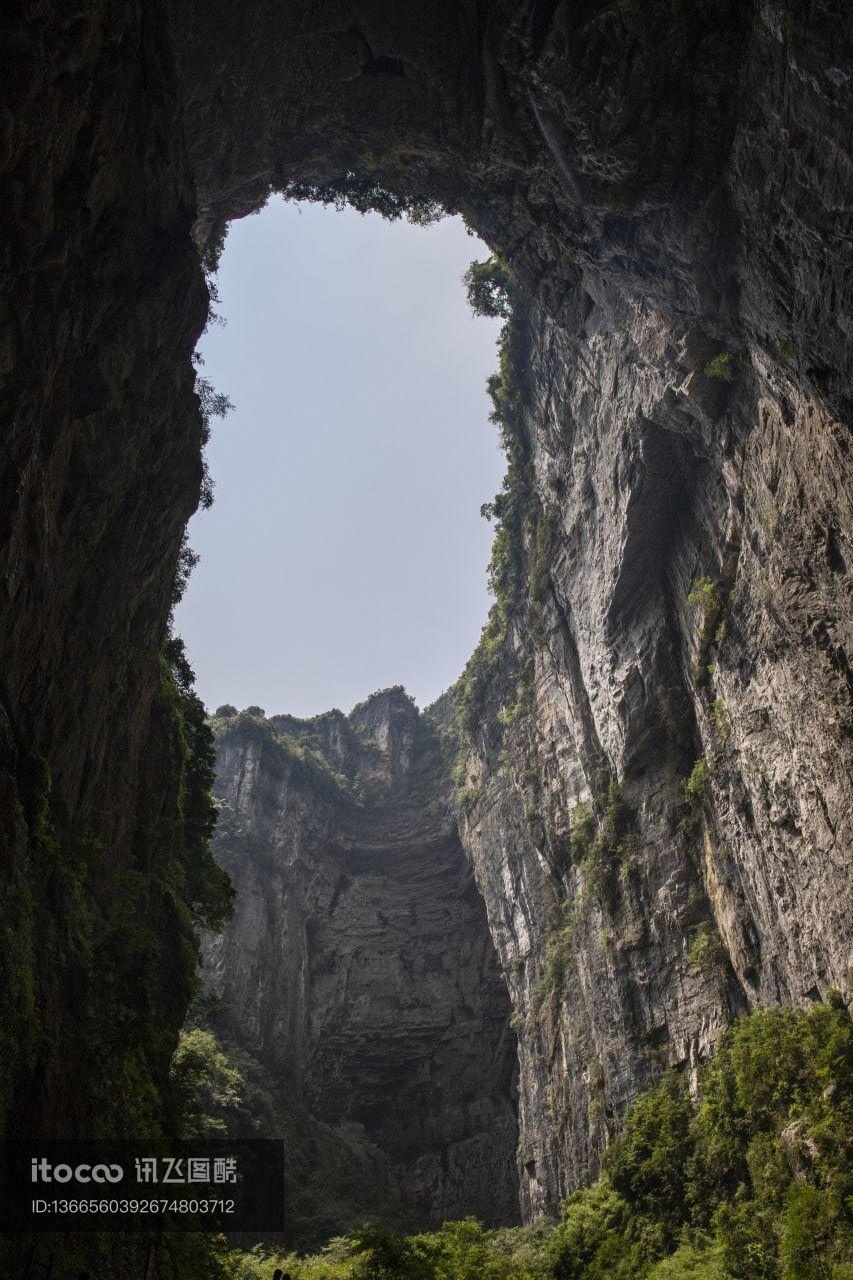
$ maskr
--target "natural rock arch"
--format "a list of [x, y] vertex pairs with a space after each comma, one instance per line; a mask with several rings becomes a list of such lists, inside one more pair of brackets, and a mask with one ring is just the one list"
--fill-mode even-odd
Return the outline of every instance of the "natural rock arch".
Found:
[[[683, 902], [665, 914], [667, 978], [644, 1005], [655, 958], [632, 956], [621, 969], [615, 1008], [627, 1026], [690, 1062], [733, 1003], [818, 993], [844, 975], [840, 854], [849, 838], [841, 777], [843, 713], [832, 711], [847, 679], [849, 495], [844, 492], [850, 375], [849, 124], [850, 30], [842, 0], [798, 6], [602, 3], [458, 4], [176, 5], [176, 12], [128, 0], [120, 12], [100, 3], [70, 20], [16, 13], [4, 21], [19, 69], [8, 85], [1, 216], [10, 251], [3, 264], [2, 567], [2, 870], [10, 888], [8, 926], [21, 936], [31, 972], [13, 998], [38, 996], [9, 1057], [2, 1102], [24, 1126], [85, 1131], [98, 1104], [74, 1085], [87, 1058], [86, 959], [70, 943], [75, 878], [41, 871], [46, 811], [60, 847], [72, 847], [95, 927], [114, 919], [115, 888], [129, 867], [156, 863], [160, 826], [174, 801], [165, 760], [169, 729], [155, 691], [180, 534], [197, 498], [201, 475], [191, 352], [204, 318], [204, 291], [191, 234], [257, 208], [272, 184], [332, 182], [348, 172], [459, 208], [513, 268], [529, 296], [527, 413], [538, 492], [559, 494], [563, 541], [550, 566], [551, 655], [537, 675], [539, 695], [566, 705], [540, 724], [543, 778], [580, 789], [601, 755], [628, 784], [676, 878], [688, 864], [666, 829], [673, 806], [652, 803], [663, 781], [647, 761], [657, 685], [685, 687], [690, 748], [714, 744], [710, 704], [686, 676], [703, 643], [685, 601], [695, 575], [742, 581], [723, 678], [738, 757], [724, 744], [701, 861], [702, 908], [723, 932], [733, 989], [677, 996]], [[159, 897], [138, 910], [158, 924], [163, 942], [155, 1016], [174, 1029], [188, 992], [171, 970], [180, 923]], [[600, 1137], [577, 1129], [535, 1159], [549, 1170], [546, 1198], [585, 1175]], [[645, 1076], [634, 1052], [605, 1094], [614, 1114]], [[712, 358], [741, 356], [733, 384], [706, 373]], [[470, 853], [488, 887], [488, 842], [472, 829]], [[169, 1037], [148, 1054], [146, 1070], [163, 1079]], [[498, 775], [487, 737], [478, 756], [485, 776]], [[527, 838], [509, 811], [504, 818], [520, 848]], [[593, 1000], [585, 1012], [593, 1042], [599, 1013]]]

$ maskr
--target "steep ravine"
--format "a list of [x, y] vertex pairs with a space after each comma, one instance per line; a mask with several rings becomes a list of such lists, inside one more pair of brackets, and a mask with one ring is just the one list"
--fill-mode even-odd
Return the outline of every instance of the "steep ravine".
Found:
[[831, 986], [849, 992], [851, 815], [846, 666], [839, 622], [848, 585], [843, 557], [809, 556], [806, 547], [827, 545], [819, 530], [845, 508], [843, 457], [821, 452], [822, 466], [809, 465], [803, 423], [789, 423], [762, 390], [760, 371], [744, 356], [733, 363], [730, 383], [683, 364], [683, 383], [656, 380], [644, 355], [655, 334], [625, 322], [617, 344], [606, 309], [592, 304], [582, 324], [583, 376], [578, 376], [577, 342], [555, 326], [529, 325], [515, 374], [521, 395], [520, 430], [529, 450], [532, 513], [521, 533], [528, 578], [486, 696], [470, 757], [459, 829], [477, 875], [516, 1011], [521, 1057], [520, 1113], [522, 1198], [526, 1211], [547, 1207], [589, 1176], [627, 1101], [667, 1063], [693, 1070], [731, 1016], [760, 1002], [819, 1000]]
[[[466, 896], [485, 964], [484, 917], [508, 985], [519, 1056], [520, 1203], [529, 1215], [590, 1175], [626, 1101], [670, 1062], [689, 1072], [731, 1015], [762, 1001], [807, 1002], [849, 986], [851, 535], [851, 98], [853, 39], [847, 0], [761, 0], [748, 4], [435, 0], [408, 9], [383, 0], [235, 5], [96, 0], [83, 11], [13, 3], [1, 28], [10, 71], [0, 87], [0, 412], [0, 856], [4, 984], [0, 1100], [10, 1132], [150, 1131], [170, 1122], [167, 1065], [191, 991], [189, 925], [200, 906], [169, 864], [184, 842], [182, 736], [171, 675], [160, 666], [183, 527], [199, 498], [201, 427], [190, 360], [206, 311], [198, 250], [218, 224], [256, 209], [272, 188], [431, 196], [460, 211], [510, 266], [525, 302], [515, 373], [530, 492], [520, 528], [522, 579], [473, 729], [454, 812], [410, 825], [406, 841], [447, 859], [443, 893], [466, 881], [464, 849], [485, 907]], [[400, 858], [398, 834], [363, 827], [367, 807], [352, 795], [352, 828], [316, 807], [328, 878], [352, 848]], [[476, 1099], [446, 1124], [481, 1184], [489, 1161], [476, 1154]], [[271, 1047], [288, 1039], [257, 1001], [265, 967], [244, 989], [249, 1032]], [[395, 1147], [393, 1115], [383, 1136], [397, 1179], [419, 1197], [415, 1153]], [[303, 1062], [301, 1080], [324, 1116], [367, 1125], [320, 1089]], [[432, 986], [433, 1017], [469, 998], [460, 975]], [[353, 971], [343, 917], [317, 944]], [[445, 1173], [429, 1176], [429, 1212], [458, 1201]], [[328, 1050], [330, 1030], [301, 1024], [294, 1042]], [[263, 921], [250, 887], [237, 924]], [[408, 944], [386, 911], [400, 966]], [[382, 888], [401, 902], [411, 890], [391, 878]]]
[[349, 1198], [357, 1202], [364, 1179], [372, 1179], [378, 1204], [417, 1224], [474, 1214], [494, 1223], [516, 1218], [516, 1042], [510, 1023], [511, 1008], [486, 922], [485, 911], [448, 808], [447, 778], [436, 739], [401, 691], [374, 696], [349, 718], [334, 712], [318, 721], [232, 719], [220, 723], [216, 788], [225, 813], [217, 847], [238, 891], [236, 916], [224, 935], [205, 949], [205, 991], [223, 1002], [238, 1040], [279, 1080], [286, 1078], [288, 1095], [347, 1153]]

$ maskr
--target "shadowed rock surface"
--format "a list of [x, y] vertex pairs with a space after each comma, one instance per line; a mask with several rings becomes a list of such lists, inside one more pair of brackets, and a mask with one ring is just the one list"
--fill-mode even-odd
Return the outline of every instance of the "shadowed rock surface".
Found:
[[[79, 1088], [92, 1029], [84, 1015], [97, 984], [103, 1009], [120, 1010], [125, 983], [108, 954], [97, 971], [80, 940], [81, 909], [95, 934], [113, 924], [130, 873], [149, 880], [167, 852], [180, 795], [166, 766], [175, 739], [157, 696], [160, 658], [183, 523], [197, 500], [201, 474], [190, 353], [204, 319], [203, 288], [190, 226], [202, 242], [220, 221], [256, 209], [270, 188], [358, 177], [460, 209], [515, 273], [522, 296], [515, 368], [530, 484], [521, 537], [522, 588], [477, 715], [456, 813], [518, 1021], [521, 1207], [530, 1216], [591, 1175], [626, 1102], [669, 1061], [690, 1070], [733, 1014], [760, 1001], [803, 1002], [849, 986], [850, 706], [851, 45], [850, 7], [841, 0], [773, 3], [426, 3], [413, 9], [377, 0], [313, 4], [96, 3], [81, 14], [15, 3], [4, 17], [0, 218], [4, 240], [0, 340], [2, 594], [0, 598], [0, 867], [4, 880], [8, 1044], [3, 1056], [2, 1107], [20, 1129], [80, 1132], [106, 1122], [97, 1090]], [[103, 1043], [104, 1080], [162, 1079], [189, 991], [173, 978], [183, 919], [180, 903], [155, 889], [129, 913], [154, 929], [159, 976], [147, 1012], [167, 1034], [128, 1044], [128, 1023]], [[345, 849], [397, 840], [382, 828], [346, 834]], [[319, 943], [351, 970], [343, 935]], [[579, 804], [590, 806], [593, 835], [584, 845]]]
[[[223, 726], [218, 741], [217, 791], [225, 807], [218, 852], [238, 890], [237, 914], [225, 934], [205, 948], [205, 989], [223, 1001], [239, 1041], [279, 1078], [286, 1077], [295, 1100], [349, 1152], [351, 1195], [367, 1175], [387, 1202], [420, 1223], [474, 1214], [490, 1222], [511, 1222], [517, 1218], [515, 1084], [517, 1055], [508, 999], [480, 897], [449, 811], [446, 773], [435, 739], [403, 692], [376, 694], [349, 718], [336, 711], [314, 722], [280, 716], [263, 723], [244, 716]], [[317, 771], [326, 757], [338, 775]], [[319, 755], [299, 758], [299, 742]]]

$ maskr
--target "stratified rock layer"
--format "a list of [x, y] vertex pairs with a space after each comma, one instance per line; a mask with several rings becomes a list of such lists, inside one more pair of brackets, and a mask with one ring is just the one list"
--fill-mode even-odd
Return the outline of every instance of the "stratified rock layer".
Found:
[[[552, 534], [540, 549], [525, 535], [527, 569], [536, 561], [536, 629], [522, 598], [474, 736], [457, 817], [519, 1021], [521, 1201], [530, 1214], [590, 1175], [625, 1102], [669, 1061], [689, 1068], [732, 1014], [759, 1001], [814, 999], [849, 980], [850, 662], [851, 97], [853, 40], [847, 0], [704, 4], [599, 0], [270, 3], [93, 4], [82, 14], [17, 3], [5, 14], [0, 159], [2, 225], [0, 531], [0, 857], [5, 893], [6, 981], [26, 1013], [2, 1057], [4, 1108], [22, 1128], [86, 1132], [101, 1113], [85, 1088], [87, 988], [74, 919], [108, 923], [127, 872], [150, 873], [150, 835], [174, 804], [162, 766], [170, 745], [153, 700], [183, 521], [198, 499], [200, 422], [192, 404], [190, 352], [202, 322], [202, 287], [190, 235], [258, 207], [270, 188], [356, 176], [457, 207], [508, 262], [527, 301], [520, 383], [535, 505]], [[576, 841], [580, 803], [619, 808], [620, 836], [601, 865]], [[174, 1035], [182, 1012], [166, 977], [151, 1002]], [[180, 946], [168, 911], [156, 920], [165, 976]], [[532, 659], [532, 700], [516, 715], [515, 671]], [[344, 848], [397, 839], [380, 823], [381, 838], [352, 827]], [[353, 958], [343, 935], [322, 940], [349, 973]], [[105, 1075], [118, 1076], [122, 1049], [104, 1038]], [[683, 783], [703, 760], [694, 790], [694, 812], [685, 811]], [[52, 861], [45, 826], [67, 857]], [[155, 1054], [163, 1078], [170, 1039]], [[101, 983], [107, 1025], [112, 985]]]
[[[782, 403], [770, 396], [762, 358], [731, 358], [731, 382], [710, 376], [686, 344], [670, 379], [653, 370], [665, 333], [606, 294], [585, 306], [573, 337], [535, 315], [526, 335], [529, 360], [519, 371], [538, 525], [548, 527], [545, 551], [526, 533], [527, 565], [538, 559], [536, 638], [519, 610], [466, 767], [468, 785], [460, 819], [519, 1019], [522, 1198], [527, 1212], [548, 1207], [591, 1175], [627, 1101], [666, 1064], [692, 1069], [733, 1015], [758, 1003], [818, 999], [832, 986], [849, 991], [851, 814], [845, 630], [848, 555], [832, 551], [847, 513], [844, 454], [832, 415], [815, 405], [794, 414], [795, 388], [776, 370]], [[580, 805], [598, 812], [597, 829], [605, 829], [610, 785], [624, 831], [602, 854], [577, 848]], [[520, 715], [517, 668], [533, 648], [531, 684]], [[692, 809], [684, 800], [690, 774], [697, 781]]]
[[[376, 694], [349, 719], [335, 712], [318, 723], [279, 717], [263, 724], [244, 716], [224, 727], [218, 741], [218, 792], [228, 811], [226, 822], [243, 827], [249, 840], [220, 841], [220, 854], [238, 889], [237, 913], [224, 936], [206, 947], [206, 988], [224, 1002], [241, 1042], [279, 1079], [286, 1078], [295, 1100], [351, 1150], [351, 1183], [370, 1173], [386, 1199], [418, 1222], [475, 1214], [490, 1221], [513, 1221], [517, 1213], [515, 1083], [517, 1054], [510, 1005], [477, 888], [447, 806], [446, 787], [436, 786], [442, 760], [425, 752], [425, 729], [404, 694]], [[294, 745], [311, 736], [341, 772], [335, 782], [300, 759]]]

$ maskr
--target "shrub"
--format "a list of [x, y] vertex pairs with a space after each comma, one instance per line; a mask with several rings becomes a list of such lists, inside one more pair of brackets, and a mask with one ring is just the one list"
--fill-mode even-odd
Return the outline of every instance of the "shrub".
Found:
[[191, 574], [198, 565], [200, 557], [190, 546], [186, 529], [182, 536], [174, 578], [170, 603], [173, 611], [185, 594]]
[[708, 361], [704, 368], [705, 376], [728, 382], [734, 381], [733, 357], [732, 353], [722, 352]]
[[190, 1138], [209, 1138], [229, 1133], [227, 1116], [240, 1104], [243, 1081], [238, 1070], [231, 1065], [211, 1032], [200, 1027], [181, 1031], [170, 1069], [170, 1076], [182, 1109], [183, 1123], [183, 1136]]
[[338, 210], [350, 207], [363, 214], [373, 212], [393, 222], [404, 216], [414, 225], [427, 226], [439, 221], [450, 211], [432, 197], [413, 194], [401, 195], [385, 187], [376, 178], [347, 171], [325, 184], [315, 184], [286, 180], [279, 189], [286, 199], [302, 200], [334, 206]]
[[509, 319], [512, 311], [512, 300], [514, 289], [514, 280], [506, 264], [498, 257], [492, 256], [484, 261], [475, 261], [470, 264], [463, 277], [469, 304], [476, 315]]
[[682, 797], [688, 811], [689, 821], [694, 821], [698, 815], [704, 802], [710, 777], [710, 768], [705, 755], [696, 760], [689, 776], [682, 784]]
[[725, 1265], [721, 1248], [718, 1242], [712, 1243], [705, 1239], [684, 1244], [671, 1255], [656, 1264], [649, 1273], [648, 1280], [731, 1280], [731, 1274]]
[[[235, 408], [228, 396], [223, 393], [217, 392], [208, 379], [197, 375], [195, 389], [198, 396], [202, 423], [202, 447], [206, 446], [210, 438], [214, 418], [224, 418]], [[199, 498], [200, 507], [206, 511], [212, 506], [214, 499], [214, 482], [211, 475], [206, 457], [202, 457], [202, 479]], [[195, 363], [201, 364], [200, 355]]]
[[721, 963], [725, 955], [725, 950], [719, 935], [712, 931], [707, 925], [703, 924], [698, 929], [692, 941], [688, 951], [688, 963], [692, 967], [703, 972], [712, 969]]
[[562, 1223], [556, 1230], [553, 1248], [553, 1274], [556, 1280], [603, 1280], [632, 1274], [631, 1265], [637, 1252], [627, 1239], [626, 1230], [630, 1217], [629, 1207], [607, 1178], [603, 1177], [594, 1185], [574, 1193], [565, 1203]]
[[587, 803], [579, 803], [572, 811], [570, 821], [570, 832], [572, 857], [576, 861], [580, 861], [591, 852], [597, 833], [597, 825], [595, 816], [592, 806]]
[[431, 1280], [435, 1273], [417, 1246], [416, 1241], [374, 1225], [367, 1225], [354, 1235], [350, 1251], [357, 1260], [352, 1272], [353, 1280]]
[[228, 223], [224, 219], [215, 223], [208, 232], [206, 241], [201, 251], [201, 263], [206, 277], [215, 276], [218, 271], [228, 232]]
[[728, 740], [731, 732], [731, 725], [725, 701], [722, 697], [718, 697], [715, 701], [712, 708], [712, 714], [715, 725], [721, 741], [724, 745]]
[[724, 596], [720, 588], [707, 576], [703, 576], [693, 581], [687, 601], [690, 606], [702, 609], [705, 615], [716, 615], [724, 604]]
[[622, 1138], [608, 1149], [604, 1163], [612, 1185], [630, 1205], [632, 1212], [662, 1223], [665, 1242], [671, 1243], [683, 1218], [687, 1162], [692, 1150], [692, 1107], [683, 1078], [669, 1074], [656, 1086], [639, 1097], [627, 1112]]
[[825, 1190], [809, 1185], [794, 1185], [788, 1192], [785, 1209], [779, 1228], [779, 1251], [780, 1273], [783, 1280], [823, 1280], [835, 1274], [834, 1264], [843, 1262], [844, 1247], [838, 1236], [842, 1227], [842, 1208], [837, 1198]]

